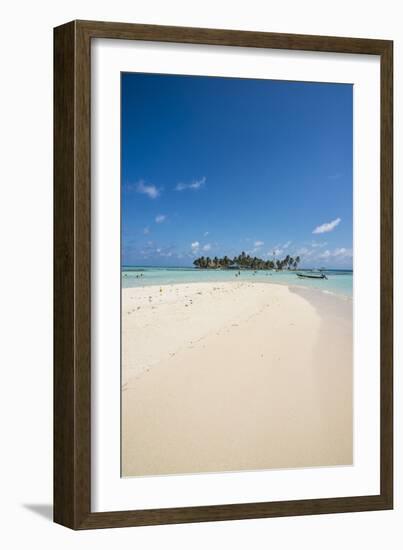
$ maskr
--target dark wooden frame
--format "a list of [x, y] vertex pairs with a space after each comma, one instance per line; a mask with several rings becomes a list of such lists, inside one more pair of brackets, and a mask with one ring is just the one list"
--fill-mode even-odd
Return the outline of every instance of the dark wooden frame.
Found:
[[[382, 40], [299, 35], [84, 21], [72, 21], [54, 30], [54, 356], [54, 521], [74, 529], [101, 528], [285, 516], [391, 509], [393, 505], [393, 239], [392, 231], [393, 211], [393, 42]], [[378, 495], [288, 501], [92, 513], [90, 498], [91, 463], [90, 366], [91, 347], [90, 239], [91, 202], [90, 191], [90, 62], [92, 38], [104, 38], [251, 47], [378, 55], [381, 59], [381, 255], [382, 259], [381, 290], [381, 487]]]

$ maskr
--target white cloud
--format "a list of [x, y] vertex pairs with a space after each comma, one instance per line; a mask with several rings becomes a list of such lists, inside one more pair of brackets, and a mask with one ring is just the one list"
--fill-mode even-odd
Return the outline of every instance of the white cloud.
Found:
[[254, 242], [254, 246], [256, 247], [260, 247], [264, 245], [264, 241], [258, 240]]
[[204, 235], [202, 236], [207, 237], [209, 235], [209, 231], [204, 232]]
[[338, 226], [341, 221], [341, 218], [336, 218], [336, 219], [330, 222], [322, 224], [322, 225], [316, 227], [312, 232], [314, 234], [319, 234], [326, 233], [331, 231], [337, 226]]
[[205, 185], [206, 181], [206, 177], [202, 177], [201, 179], [192, 181], [191, 183], [183, 183], [181, 182], [176, 184], [175, 189], [177, 191], [182, 191], [190, 189], [191, 190], [195, 190], [195, 191], [200, 189]]
[[312, 260], [315, 259], [317, 251], [313, 248], [309, 248], [306, 246], [302, 246], [296, 250], [294, 254], [295, 256], [299, 256], [304, 259], [310, 258], [308, 259]]
[[333, 256], [336, 257], [352, 257], [353, 255], [353, 254], [351, 249], [341, 248], [336, 248], [333, 252]]
[[143, 234], [146, 235], [147, 235], [151, 232], [150, 231], [149, 227], [145, 227], [143, 230]]
[[352, 250], [353, 249], [349, 249], [342, 247], [341, 248], [337, 248], [332, 251], [328, 249], [318, 256], [318, 257], [322, 259], [335, 258], [352, 258], [353, 255]]
[[200, 245], [199, 241], [196, 241], [191, 243], [191, 247], [192, 251], [196, 252], [199, 249]]
[[137, 185], [136, 189], [138, 193], [147, 195], [149, 198], [153, 199], [157, 198], [160, 194], [159, 190], [156, 186], [152, 184], [148, 185], [142, 180], [140, 180]]
[[146, 242], [144, 246], [139, 250], [139, 254], [140, 254], [145, 258], [149, 259], [150, 258], [155, 258], [156, 256], [163, 257], [170, 257], [177, 256], [177, 253], [173, 245], [166, 246], [162, 246], [151, 240]]
[[324, 251], [321, 255], [320, 253], [319, 258], [324, 259], [329, 258], [331, 256], [331, 252], [328, 250]]
[[211, 244], [208, 243], [204, 245], [203, 248], [204, 251], [209, 251], [211, 248]]
[[293, 242], [289, 240], [283, 244], [277, 244], [268, 251], [267, 253], [267, 257], [275, 255], [277, 258], [285, 254], [286, 254], [286, 249], [288, 249], [292, 243]]
[[327, 242], [318, 242], [312, 241], [311, 246], [313, 248], [322, 248], [327, 245]]
[[166, 220], [166, 216], [161, 214], [155, 217], [155, 222], [158, 224], [162, 223]]

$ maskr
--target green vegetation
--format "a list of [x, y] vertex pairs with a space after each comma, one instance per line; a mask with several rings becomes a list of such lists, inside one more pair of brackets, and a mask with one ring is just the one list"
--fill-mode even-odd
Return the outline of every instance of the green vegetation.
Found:
[[294, 258], [288, 255], [282, 260], [278, 259], [276, 261], [272, 260], [265, 260], [256, 257], [252, 257], [244, 252], [239, 255], [231, 259], [227, 255], [222, 258], [215, 257], [213, 258], [201, 256], [193, 261], [194, 267], [205, 269], [241, 269], [264, 270], [272, 270], [297, 269], [300, 259], [299, 255]]

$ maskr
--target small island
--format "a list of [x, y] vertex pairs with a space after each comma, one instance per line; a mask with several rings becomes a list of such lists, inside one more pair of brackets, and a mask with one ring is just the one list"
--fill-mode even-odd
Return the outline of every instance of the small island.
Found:
[[216, 257], [212, 258], [202, 256], [195, 259], [193, 263], [195, 267], [202, 269], [234, 269], [239, 270], [243, 269], [262, 270], [296, 270], [300, 261], [299, 255], [294, 258], [288, 255], [283, 259], [271, 260], [264, 260], [260, 258], [251, 256], [242, 251], [240, 255], [236, 256], [232, 259], [227, 256], [220, 258]]

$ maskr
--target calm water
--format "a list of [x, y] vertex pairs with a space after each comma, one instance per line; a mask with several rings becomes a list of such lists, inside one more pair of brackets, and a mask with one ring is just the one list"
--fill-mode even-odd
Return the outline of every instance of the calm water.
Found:
[[234, 270], [223, 270], [187, 268], [135, 267], [123, 266], [122, 271], [122, 288], [130, 287], [199, 282], [217, 282], [241, 280], [241, 281], [266, 282], [300, 286], [320, 289], [320, 290], [352, 297], [353, 272], [348, 270], [330, 270], [324, 271], [328, 279], [317, 280], [299, 279], [293, 271], [278, 272], [268, 271], [258, 271], [254, 274], [253, 270], [241, 270], [240, 278], [234, 275], [238, 272]]

